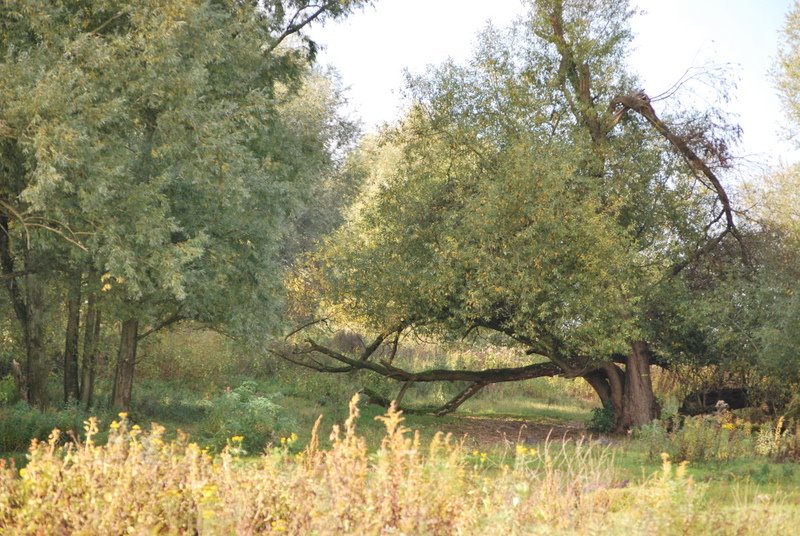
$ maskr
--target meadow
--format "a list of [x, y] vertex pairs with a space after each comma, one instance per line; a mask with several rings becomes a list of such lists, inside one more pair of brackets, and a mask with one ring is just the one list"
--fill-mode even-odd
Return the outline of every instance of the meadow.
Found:
[[[258, 533], [333, 534], [790, 534], [800, 521], [800, 471], [796, 463], [800, 431], [790, 419], [753, 424], [734, 411], [684, 419], [683, 426], [670, 428], [665, 418], [627, 436], [602, 433], [602, 412], [583, 385], [559, 377], [491, 387], [454, 413], [441, 417], [402, 413], [370, 404], [358, 391], [365, 386], [390, 396], [396, 387], [361, 374], [329, 375], [309, 372], [266, 358], [259, 360], [217, 335], [178, 330], [153, 343], [149, 355], [158, 356], [144, 366], [130, 413], [88, 412], [72, 407], [41, 412], [19, 403], [0, 407], [0, 449], [4, 452], [0, 479], [0, 533], [7, 534], [152, 534], [254, 534]], [[404, 402], [415, 408], [445, 401], [458, 387], [439, 385], [410, 389]], [[430, 349], [416, 349], [416, 360], [505, 359], [503, 354], [472, 356], [467, 352], [433, 356]], [[200, 368], [202, 353], [214, 350], [220, 369]], [[185, 344], [188, 336], [204, 344]]]

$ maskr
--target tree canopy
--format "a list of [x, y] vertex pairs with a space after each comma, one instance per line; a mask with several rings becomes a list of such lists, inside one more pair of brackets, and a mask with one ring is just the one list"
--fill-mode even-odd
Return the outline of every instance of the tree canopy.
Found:
[[[507, 31], [487, 28], [472, 59], [463, 66], [449, 62], [409, 81], [413, 106], [400, 126], [386, 133], [372, 164], [373, 180], [380, 184], [347, 225], [336, 234], [319, 255], [324, 302], [384, 335], [409, 330], [459, 338], [477, 329], [501, 333], [527, 350], [520, 362], [522, 369], [544, 356], [564, 374], [584, 377], [616, 408], [619, 427], [643, 424], [655, 413], [647, 369], [651, 359], [668, 359], [669, 351], [659, 345], [658, 311], [669, 287], [682, 284], [682, 272], [723, 244], [742, 244], [731, 204], [719, 178], [729, 164], [727, 150], [734, 129], [715, 129], [708, 115], [689, 111], [661, 120], [624, 61], [630, 40], [628, 3], [545, 0], [529, 2], [529, 17]], [[636, 390], [643, 397], [625, 404], [623, 398]], [[381, 373], [402, 377], [387, 366]], [[625, 374], [615, 362], [626, 363]]]

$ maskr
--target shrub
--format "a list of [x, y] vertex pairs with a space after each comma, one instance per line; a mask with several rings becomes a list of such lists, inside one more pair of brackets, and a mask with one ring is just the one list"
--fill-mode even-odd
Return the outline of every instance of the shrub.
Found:
[[268, 443], [277, 441], [281, 433], [290, 432], [295, 425], [293, 420], [283, 412], [281, 407], [272, 400], [273, 396], [260, 394], [256, 383], [252, 381], [245, 381], [236, 389], [228, 389], [220, 396], [211, 400], [202, 428], [209, 436], [212, 446], [220, 452], [228, 443], [230, 437], [244, 437], [243, 449], [250, 452], [260, 452]]
[[9, 405], [16, 401], [17, 397], [17, 392], [16, 385], [12, 376], [10, 374], [0, 378], [0, 406]]
[[42, 440], [47, 438], [52, 430], [56, 428], [78, 435], [83, 431], [83, 423], [89, 416], [76, 405], [70, 405], [60, 409], [49, 409], [45, 411], [34, 408], [23, 402], [19, 402], [12, 406], [5, 408], [0, 408], [0, 452], [17, 452], [26, 451], [34, 439]]
[[614, 431], [615, 427], [615, 414], [613, 408], [610, 404], [604, 404], [603, 408], [595, 408], [591, 410], [591, 416], [587, 425], [587, 429], [591, 432], [596, 433], [609, 433]]

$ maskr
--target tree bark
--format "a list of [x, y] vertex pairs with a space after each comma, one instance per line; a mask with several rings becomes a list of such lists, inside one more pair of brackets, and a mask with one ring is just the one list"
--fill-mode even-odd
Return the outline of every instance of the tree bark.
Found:
[[28, 401], [28, 389], [25, 375], [19, 362], [15, 359], [13, 359], [11, 365], [12, 375], [15, 382], [18, 398], [24, 401]]
[[82, 405], [88, 408], [94, 403], [94, 388], [96, 373], [97, 352], [98, 348], [101, 323], [101, 315], [96, 303], [96, 292], [90, 292], [88, 297], [84, 331], [84, 341], [82, 361], [80, 392], [80, 400]]
[[[27, 349], [26, 378], [28, 389], [28, 402], [36, 407], [45, 408], [49, 402], [47, 386], [50, 368], [45, 349], [44, 310], [44, 291], [40, 276], [34, 268], [26, 277], [27, 339]], [[26, 269], [31, 269], [31, 252], [26, 253]]]
[[631, 352], [627, 360], [625, 372], [625, 383], [623, 407], [621, 419], [618, 424], [618, 431], [628, 430], [650, 423], [657, 415], [655, 400], [650, 373], [650, 350], [648, 344], [643, 341], [634, 341], [631, 345]]
[[623, 430], [622, 421], [623, 421], [625, 398], [625, 373], [615, 364], [610, 362], [604, 364], [597, 369], [585, 375], [584, 378], [594, 389], [604, 406], [612, 409], [615, 417], [615, 431], [619, 432]]
[[76, 401], [80, 398], [79, 385], [79, 370], [78, 363], [81, 284], [81, 273], [79, 272], [73, 276], [72, 283], [68, 291], [67, 302], [67, 321], [65, 338], [64, 361], [64, 402]]
[[138, 320], [134, 318], [126, 320], [122, 323], [119, 349], [117, 360], [116, 369], [112, 393], [112, 407], [117, 410], [128, 411], [130, 407], [136, 354], [138, 327]]

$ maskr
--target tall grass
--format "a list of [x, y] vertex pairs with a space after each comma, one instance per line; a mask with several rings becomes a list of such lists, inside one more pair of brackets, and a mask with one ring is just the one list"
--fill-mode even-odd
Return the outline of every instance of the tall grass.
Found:
[[506, 457], [495, 458], [467, 453], [447, 436], [439, 435], [423, 446], [419, 435], [405, 428], [401, 414], [392, 410], [380, 418], [386, 429], [380, 449], [371, 455], [356, 428], [358, 410], [354, 399], [344, 425], [333, 425], [330, 449], [320, 449], [318, 421], [306, 450], [295, 453], [291, 448], [296, 436], [288, 436], [257, 460], [238, 458], [243, 437], [231, 437], [227, 448], [216, 457], [184, 438], [165, 442], [162, 429], [154, 424], [148, 433], [129, 423], [125, 415], [111, 424], [108, 442], [101, 447], [93, 441], [98, 432], [96, 420], [87, 420], [85, 441], [61, 446], [58, 431], [30, 448], [28, 465], [18, 472], [12, 465], [0, 463], [0, 532], [7, 534], [186, 534], [247, 534], [270, 533], [307, 534], [569, 534], [594, 533], [673, 534], [700, 533], [739, 534], [781, 534], [797, 525], [800, 513], [764, 497], [748, 503], [733, 505], [730, 511], [704, 509], [703, 490], [687, 476], [685, 464], [674, 468], [666, 455], [660, 473], [637, 485], [614, 480], [609, 452], [585, 442], [566, 446], [550, 443], [536, 449], [520, 445]]

